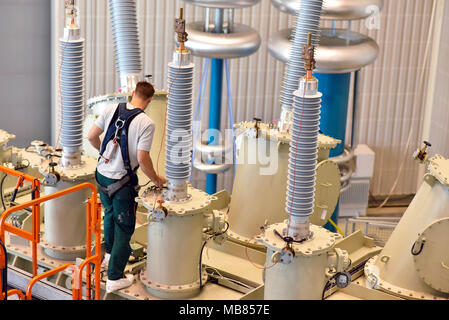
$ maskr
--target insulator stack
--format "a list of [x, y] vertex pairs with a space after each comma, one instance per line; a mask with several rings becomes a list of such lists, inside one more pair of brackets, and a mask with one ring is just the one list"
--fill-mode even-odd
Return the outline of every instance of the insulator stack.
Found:
[[60, 41], [59, 47], [60, 53], [60, 96], [62, 108], [61, 121], [61, 143], [63, 150], [63, 155], [62, 162], [64, 166], [75, 166], [81, 164], [81, 154], [83, 139], [83, 133], [85, 90], [85, 79], [84, 75], [85, 69], [85, 40], [79, 36], [79, 29], [70, 30], [66, 29], [65, 36]]
[[[297, 22], [293, 34], [293, 44], [292, 49], [285, 73], [282, 87], [280, 100], [283, 110], [289, 111], [292, 109], [293, 101], [293, 93], [298, 89], [299, 81], [306, 73], [304, 66], [304, 60], [302, 56], [302, 47], [307, 44], [308, 34], [312, 32], [312, 45], [318, 46], [319, 40], [320, 18], [323, 4], [323, 0], [312, 0], [310, 1], [302, 1], [300, 9], [297, 16]], [[289, 115], [285, 115], [280, 117], [282, 118], [287, 117], [287, 119], [281, 119], [281, 128], [290, 123]]]
[[291, 108], [293, 101], [293, 92], [298, 89], [299, 79], [305, 75], [304, 60], [302, 56], [302, 47], [307, 44], [307, 39], [308, 33], [312, 32], [312, 44], [317, 47], [319, 43], [319, 32], [320, 18], [323, 0], [316, 0], [314, 1], [303, 1], [299, 12], [297, 16], [297, 23], [293, 35], [293, 49], [290, 54], [290, 59], [287, 64], [287, 68], [281, 93], [281, 104]]
[[142, 64], [140, 45], [139, 39], [138, 26], [136, 7], [136, 0], [109, 0], [110, 12], [112, 21], [114, 42], [116, 59], [116, 66], [120, 76], [121, 88], [131, 90], [133, 85], [135, 86], [137, 80], [136, 79], [141, 73], [143, 69]]
[[[287, 189], [286, 212], [290, 215], [290, 219], [293, 225], [298, 224], [307, 224], [309, 216], [313, 215], [314, 204], [316, 173], [316, 167], [318, 155], [318, 138], [321, 102], [322, 94], [317, 92], [307, 93], [303, 90], [304, 86], [300, 86], [300, 89], [294, 92], [293, 118], [293, 122], [291, 130], [292, 137], [290, 145], [289, 166]], [[291, 236], [295, 236], [295, 227], [293, 227]]]
[[179, 200], [187, 197], [187, 182], [191, 173], [191, 156], [192, 150], [193, 92], [194, 64], [191, 63], [190, 53], [182, 53], [176, 52], [174, 55], [174, 61], [168, 65], [168, 83], [169, 87], [166, 134], [167, 135], [166, 150], [166, 174], [169, 184], [169, 191], [176, 191], [168, 194], [168, 198], [172, 200]]

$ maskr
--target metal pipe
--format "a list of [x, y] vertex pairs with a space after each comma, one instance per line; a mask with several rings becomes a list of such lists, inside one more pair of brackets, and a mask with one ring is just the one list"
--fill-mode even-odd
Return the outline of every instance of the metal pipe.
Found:
[[228, 20], [227, 27], [227, 33], [232, 33], [234, 30], [234, 9], [228, 9], [227, 11], [228, 15], [227, 20]]
[[320, 129], [325, 134], [341, 141], [343, 142], [330, 152], [330, 157], [336, 157], [343, 154], [345, 150], [345, 144], [347, 121], [348, 108], [350, 88], [351, 73], [346, 73], [342, 74], [315, 74], [320, 83], [320, 89], [323, 93], [323, 105], [326, 107], [322, 109]]
[[204, 11], [204, 30], [205, 32], [209, 32], [210, 30], [210, 8], [205, 8]]
[[[326, 134], [342, 141], [343, 142], [330, 152], [330, 157], [342, 157], [345, 153], [345, 145], [347, 122], [348, 107], [350, 88], [351, 73], [346, 73], [342, 74], [316, 74], [317, 79], [320, 81], [320, 87], [323, 93], [323, 104], [327, 107], [322, 109], [320, 129]], [[339, 201], [336, 208], [331, 217], [332, 221], [337, 224], [339, 219], [339, 213], [340, 201]], [[335, 227], [329, 222], [323, 227], [333, 232], [337, 231]], [[353, 152], [348, 153], [349, 159], [353, 156]], [[346, 159], [348, 157], [344, 157], [341, 159]]]
[[354, 82], [353, 97], [352, 116], [352, 122], [351, 127], [352, 125], [351, 132], [351, 148], [354, 148], [354, 141], [355, 123], [357, 115], [357, 106], [358, 94], [359, 82], [360, 78], [359, 76], [360, 70], [358, 70], [354, 72]]
[[214, 32], [217, 33], [223, 33], [224, 29], [224, 9], [218, 8], [216, 9], [214, 9]]
[[[223, 59], [212, 59], [211, 73], [210, 96], [209, 119], [209, 130], [215, 131], [209, 133], [209, 145], [219, 145], [218, 137], [217, 133], [220, 128], [221, 118], [222, 97], [223, 77]], [[215, 194], [217, 191], [217, 174], [206, 174], [206, 192], [209, 194]]]

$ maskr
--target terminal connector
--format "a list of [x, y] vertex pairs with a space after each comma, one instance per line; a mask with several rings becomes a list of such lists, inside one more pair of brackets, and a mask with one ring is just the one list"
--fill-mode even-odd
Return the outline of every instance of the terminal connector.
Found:
[[177, 33], [177, 39], [180, 44], [180, 48], [179, 49], [181, 53], [185, 50], [184, 44], [188, 41], [188, 34], [186, 31], [186, 22], [184, 18], [183, 17], [183, 8], [180, 8], [180, 17], [176, 19], [175, 20], [175, 26], [174, 24], [175, 33]]
[[65, 0], [66, 24], [67, 27], [76, 27], [78, 24], [78, 10], [75, 5], [75, 0]]
[[414, 160], [418, 160], [422, 163], [426, 162], [428, 158], [428, 154], [427, 149], [432, 146], [429, 142], [425, 141], [424, 142], [423, 141], [424, 145], [422, 148], [416, 150], [414, 154], [413, 155]]
[[304, 45], [302, 49], [302, 56], [304, 60], [304, 62], [306, 73], [306, 79], [308, 80], [312, 80], [313, 78], [312, 73], [315, 68], [316, 68], [315, 51], [315, 46], [312, 45], [312, 33], [308, 33], [308, 41], [307, 45]]

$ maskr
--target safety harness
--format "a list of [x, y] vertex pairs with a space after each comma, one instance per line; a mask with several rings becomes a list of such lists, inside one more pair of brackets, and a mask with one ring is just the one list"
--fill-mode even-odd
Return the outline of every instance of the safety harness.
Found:
[[118, 106], [110, 122], [108, 129], [106, 133], [101, 148], [99, 161], [102, 157], [107, 164], [110, 160], [103, 156], [107, 146], [110, 141], [113, 141], [114, 145], [114, 150], [119, 145], [125, 169], [127, 173], [122, 179], [106, 187], [102, 186], [96, 178], [99, 189], [106, 194], [112, 199], [119, 190], [126, 186], [132, 186], [138, 191], [139, 187], [138, 182], [138, 178], [136, 173], [139, 167], [133, 168], [131, 167], [131, 163], [129, 155], [128, 136], [129, 128], [132, 121], [140, 114], [144, 112], [144, 111], [138, 108], [136, 108], [128, 111], [126, 102], [118, 105]]

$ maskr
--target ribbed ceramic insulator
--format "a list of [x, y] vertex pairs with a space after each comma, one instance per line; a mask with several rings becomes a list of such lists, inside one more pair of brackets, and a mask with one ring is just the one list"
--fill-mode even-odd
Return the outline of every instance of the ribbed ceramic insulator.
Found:
[[291, 130], [292, 137], [290, 145], [289, 166], [287, 190], [286, 212], [290, 215], [292, 220], [296, 218], [305, 218], [313, 214], [316, 173], [316, 167], [318, 148], [318, 134], [320, 123], [321, 93], [311, 96], [306, 96], [303, 92], [295, 91], [294, 94], [293, 119], [293, 124]]
[[167, 123], [166, 133], [167, 137], [166, 148], [166, 176], [169, 181], [173, 181], [177, 184], [187, 181], [190, 176], [191, 172], [192, 134], [193, 108], [192, 110], [194, 67], [193, 63], [185, 66], [180, 66], [175, 63], [170, 63], [168, 69], [168, 82], [170, 87], [168, 98]]
[[62, 106], [61, 125], [61, 143], [64, 152], [71, 153], [81, 153], [83, 141], [83, 131], [85, 100], [85, 40], [81, 38], [74, 40], [64, 38], [60, 40], [60, 93]]
[[142, 72], [142, 62], [141, 58], [136, 6], [136, 0], [109, 0], [110, 12], [112, 21], [117, 70], [121, 75], [134, 74], [138, 74]]
[[300, 11], [298, 12], [296, 26], [293, 33], [293, 43], [292, 48], [284, 77], [280, 100], [282, 107], [286, 109], [291, 109], [293, 104], [293, 93], [298, 89], [299, 81], [306, 73], [302, 56], [302, 47], [307, 44], [308, 38], [308, 33], [312, 33], [312, 44], [317, 47], [319, 43], [319, 34], [320, 18], [323, 4], [323, 0], [303, 0], [301, 3]]

